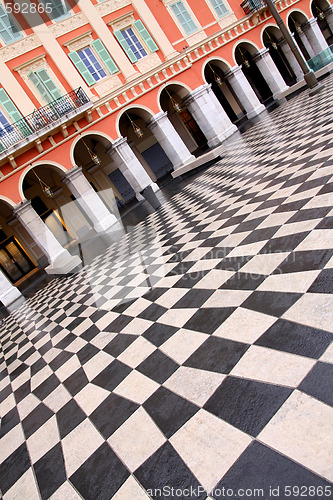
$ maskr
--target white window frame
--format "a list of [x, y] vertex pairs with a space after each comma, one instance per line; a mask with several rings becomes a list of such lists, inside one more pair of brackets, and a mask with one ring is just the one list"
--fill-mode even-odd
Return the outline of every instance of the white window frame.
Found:
[[[79, 52], [88, 48], [90, 49], [97, 62], [101, 67], [105, 74], [105, 76], [101, 77], [97, 80], [95, 80], [95, 84], [97, 84], [102, 81], [111, 76], [109, 72], [105, 66], [104, 65], [103, 61], [101, 60], [93, 46], [89, 44], [75, 50], [80, 58]], [[82, 59], [81, 58], [82, 61], [85, 65], [87, 69], [90, 73], [94, 79], [93, 75], [88, 68]]]
[[130, 24], [125, 27], [121, 28], [120, 29], [121, 33], [123, 33], [123, 31], [130, 29], [132, 30], [134, 35], [137, 39], [146, 53], [145, 55], [141, 55], [141, 53], [139, 58], [137, 58], [137, 61], [139, 61], [145, 57], [148, 57], [146, 56], [150, 55], [150, 51], [141, 37], [133, 24]]

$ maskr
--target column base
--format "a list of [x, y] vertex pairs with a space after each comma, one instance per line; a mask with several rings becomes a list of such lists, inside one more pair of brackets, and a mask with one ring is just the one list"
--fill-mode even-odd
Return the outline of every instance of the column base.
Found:
[[237, 125], [233, 125], [227, 129], [221, 134], [220, 134], [209, 140], [208, 141], [208, 145], [210, 148], [214, 148], [222, 144], [224, 140], [225, 140], [237, 131], [238, 131]]
[[61, 275], [68, 274], [77, 268], [82, 266], [81, 259], [77, 256], [73, 256], [69, 254], [70, 253], [66, 251], [61, 254], [56, 258], [54, 262], [45, 268], [45, 270], [48, 274], [52, 274]]
[[289, 88], [291, 87], [287, 86], [281, 90], [273, 95], [273, 99], [277, 101], [282, 101], [282, 103], [284, 98], [285, 100], [284, 94], [285, 92], [289, 90]]
[[9, 288], [11, 289], [6, 290], [0, 294], [0, 300], [2, 304], [6, 307], [11, 304], [18, 299], [22, 297], [22, 296], [21, 292], [15, 287], [13, 286]]
[[267, 109], [266, 108], [263, 104], [259, 104], [261, 105], [257, 107], [252, 110], [251, 112], [247, 113], [247, 117], [249, 120], [260, 114]]
[[118, 220], [115, 215], [111, 214], [108, 217], [102, 220], [95, 224], [94, 225], [94, 230], [98, 233], [103, 232], [109, 230], [112, 226], [118, 222]]

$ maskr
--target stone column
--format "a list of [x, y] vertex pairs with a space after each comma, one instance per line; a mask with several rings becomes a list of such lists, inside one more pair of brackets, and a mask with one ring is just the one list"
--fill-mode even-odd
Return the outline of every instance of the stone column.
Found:
[[126, 138], [121, 137], [112, 142], [112, 146], [107, 151], [107, 152], [124, 176], [137, 195], [147, 187], [150, 186], [155, 190], [159, 187], [153, 182], [137, 158], [128, 144]]
[[220, 104], [212, 90], [210, 84], [204, 84], [189, 93], [183, 101], [184, 104], [195, 119], [201, 130], [207, 139], [209, 147], [213, 148], [221, 144], [224, 140], [235, 132], [237, 128], [230, 120], [223, 108]]
[[16, 207], [13, 212], [14, 214], [33, 239], [42, 250], [48, 259], [50, 265], [45, 270], [50, 274], [67, 274], [81, 264], [81, 259], [77, 256], [73, 256], [65, 249], [61, 246], [59, 242], [33, 208], [30, 201], [27, 200]]
[[301, 34], [299, 34], [300, 39], [302, 42], [310, 58], [313, 58], [315, 55], [314, 51], [307, 37], [303, 31]]
[[328, 45], [323, 35], [323, 34], [318, 25], [316, 18], [311, 18], [306, 24], [304, 28], [305, 34], [308, 39], [315, 54], [316, 55], [328, 48]]
[[330, 5], [324, 12], [326, 20], [331, 31], [333, 34], [333, 5]]
[[[280, 47], [290, 66], [294, 73], [296, 77], [297, 82], [302, 81], [304, 77], [303, 71], [302, 70], [291, 50], [289, 45], [288, 44], [284, 39], [282, 39], [279, 44]], [[302, 52], [299, 53], [303, 56]]]
[[175, 170], [195, 160], [195, 157], [190, 152], [171, 123], [167, 116], [167, 112], [161, 111], [153, 116], [148, 122], [148, 126], [173, 165]]
[[82, 172], [82, 168], [74, 165], [68, 172], [63, 179], [63, 181], [74, 195], [80, 205], [93, 223], [96, 232], [102, 232], [108, 229], [118, 221], [115, 215], [109, 212]]
[[5, 306], [9, 305], [16, 300], [21, 297], [21, 293], [18, 288], [12, 285], [5, 275], [4, 275], [2, 271], [0, 271], [0, 299], [1, 303]]
[[266, 109], [264, 105], [260, 103], [259, 99], [253, 90], [242, 70], [241, 66], [234, 66], [225, 76], [230, 84], [247, 114], [247, 118], [250, 119], [258, 115]]
[[289, 89], [277, 68], [274, 62], [269, 53], [269, 50], [267, 48], [259, 50], [259, 52], [253, 59], [265, 80], [267, 84], [272, 92], [274, 99], [279, 99], [281, 93]]

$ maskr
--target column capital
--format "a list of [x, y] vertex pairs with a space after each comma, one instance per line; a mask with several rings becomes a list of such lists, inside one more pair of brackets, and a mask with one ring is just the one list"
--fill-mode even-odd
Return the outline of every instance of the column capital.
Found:
[[326, 10], [325, 8], [324, 14], [328, 14], [333, 13], [333, 4], [329, 5], [327, 8]]
[[261, 49], [260, 49], [257, 54], [253, 56], [252, 60], [255, 62], [260, 59], [262, 59], [266, 58], [269, 54], [269, 49], [265, 47]]
[[154, 126], [157, 122], [162, 121], [166, 118], [167, 118], [167, 112], [165, 111], [160, 111], [151, 117], [147, 122], [147, 126], [149, 127]]
[[233, 78], [231, 77], [236, 77], [236, 75], [240, 75], [242, 73], [242, 69], [241, 66], [237, 65], [233, 67], [226, 73], [225, 74], [225, 78], [228, 79]]
[[69, 169], [64, 175], [62, 179], [62, 183], [63, 182], [66, 184], [78, 177], [82, 174], [82, 167], [78, 166], [79, 165], [75, 165]]
[[106, 151], [107, 154], [112, 154], [114, 151], [125, 143], [127, 143], [127, 139], [124, 137], [121, 136], [113, 141], [112, 141], [111, 145]]
[[17, 216], [33, 208], [31, 204], [31, 200], [27, 199], [22, 201], [14, 207], [13, 212], [14, 215]]
[[212, 92], [211, 91], [211, 84], [206, 83], [200, 86], [193, 90], [183, 99], [183, 103], [186, 105], [195, 100], [206, 93]]
[[302, 26], [303, 31], [305, 31], [309, 29], [314, 25], [317, 25], [317, 19], [314, 17], [311, 18], [303, 25]]

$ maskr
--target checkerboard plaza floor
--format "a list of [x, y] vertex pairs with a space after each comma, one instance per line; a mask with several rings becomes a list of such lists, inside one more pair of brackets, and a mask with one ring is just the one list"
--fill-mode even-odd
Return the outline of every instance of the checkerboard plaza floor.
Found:
[[181, 191], [85, 269], [69, 277], [56, 279], [12, 313], [1, 327], [1, 417], [0, 479], [3, 499], [60, 499], [115, 500], [180, 498], [203, 499], [246, 498], [329, 497], [333, 476], [332, 450], [333, 300], [332, 293], [333, 237], [333, 121], [332, 112], [333, 78], [325, 79], [325, 90], [310, 100], [306, 91], [266, 116], [250, 130], [228, 142], [223, 160], [191, 179]]

